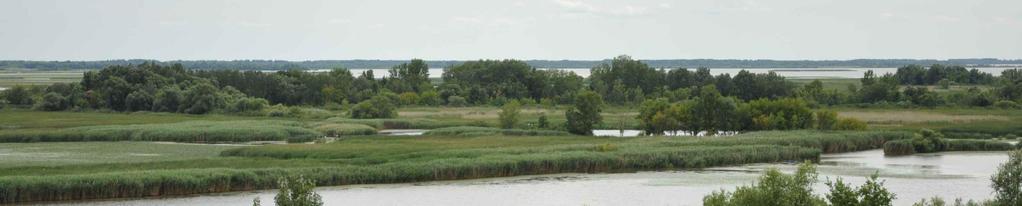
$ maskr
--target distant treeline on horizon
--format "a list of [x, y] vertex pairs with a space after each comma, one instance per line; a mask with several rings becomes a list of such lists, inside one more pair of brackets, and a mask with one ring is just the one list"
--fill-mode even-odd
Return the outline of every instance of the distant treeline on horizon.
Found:
[[[185, 67], [190, 69], [211, 70], [233, 69], [240, 70], [270, 70], [346, 68], [351, 69], [386, 69], [405, 62], [409, 60], [322, 60], [300, 61], [268, 60], [185, 60], [163, 61], [140, 59], [129, 59], [125, 60], [77, 61], [34, 61], [6, 60], [0, 61], [0, 69], [68, 70], [87, 70], [100, 69], [113, 65], [138, 65], [148, 61], [152, 61], [167, 65], [180, 63]], [[973, 59], [951, 59], [945, 60], [923, 59], [866, 59], [844, 60], [748, 60], [726, 59], [690, 59], [640, 60], [654, 68], [696, 68], [700, 67], [715, 68], [835, 68], [844, 67], [861, 68], [898, 67], [911, 64], [924, 65], [940, 64], [949, 65], [962, 65], [974, 67], [989, 67], [1007, 65], [1017, 66], [1022, 64], [1022, 59], [1010, 60], [987, 58], [977, 58]], [[529, 65], [539, 68], [590, 68], [602, 63], [610, 63], [609, 59], [604, 60], [525, 60]], [[427, 60], [426, 63], [432, 68], [442, 68], [465, 62], [460, 60]]]

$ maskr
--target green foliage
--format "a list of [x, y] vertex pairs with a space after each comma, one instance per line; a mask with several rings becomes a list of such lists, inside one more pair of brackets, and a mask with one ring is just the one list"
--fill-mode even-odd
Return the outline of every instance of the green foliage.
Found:
[[721, 96], [713, 86], [707, 86], [702, 89], [698, 98], [690, 108], [689, 113], [692, 121], [687, 124], [692, 131], [704, 131], [709, 135], [714, 135], [721, 131], [734, 131], [738, 130], [740, 126], [738, 122], [738, 103], [734, 99]]
[[459, 126], [457, 127], [450, 127], [434, 129], [425, 132], [424, 135], [443, 136], [481, 136], [494, 135], [517, 136], [564, 136], [572, 134], [561, 131], [545, 130], [534, 130], [512, 129], [502, 129], [486, 127]]
[[467, 101], [465, 98], [458, 96], [449, 96], [447, 99], [447, 104], [448, 106], [457, 107], [463, 107], [468, 105]]
[[1022, 105], [1019, 104], [1013, 101], [1003, 100], [999, 101], [998, 101], [993, 104], [994, 107], [1002, 109], [1022, 109]]
[[517, 124], [519, 120], [520, 113], [520, 109], [521, 105], [518, 101], [512, 101], [506, 104], [501, 107], [501, 111], [498, 114], [498, 120], [499, 118], [501, 128], [508, 129], [514, 128]]
[[590, 91], [581, 91], [575, 98], [573, 107], [568, 109], [565, 113], [566, 120], [566, 127], [570, 133], [582, 135], [592, 135], [593, 125], [599, 124], [603, 121], [600, 115], [603, 105], [602, 97], [597, 93]]
[[866, 123], [860, 120], [853, 118], [839, 118], [832, 128], [835, 130], [866, 130], [867, 128], [868, 127]]
[[912, 141], [913, 146], [916, 152], [921, 153], [927, 153], [943, 151], [947, 148], [947, 143], [942, 133], [927, 129], [922, 129], [917, 133], [913, 136]]
[[6, 100], [8, 104], [17, 105], [30, 105], [34, 103], [28, 88], [25, 86], [17, 85], [6, 90], [2, 91]]
[[414, 105], [418, 103], [419, 99], [418, 94], [417, 94], [413, 92], [404, 92], [399, 95], [400, 103], [402, 105]]
[[878, 174], [874, 172], [863, 185], [855, 189], [853, 189], [838, 178], [836, 182], [828, 182], [827, 184], [830, 188], [830, 193], [826, 195], [830, 205], [839, 206], [857, 206], [861, 205], [876, 206], [888, 206], [892, 205], [892, 202], [897, 196], [886, 189], [883, 181], [878, 181]]
[[800, 99], [785, 99], [773, 100], [762, 99], [755, 100], [743, 105], [741, 109], [743, 115], [746, 116], [752, 120], [752, 124], [748, 126], [752, 130], [782, 130], [805, 129], [812, 128], [813, 124], [813, 114], [810, 110], [806, 102]]
[[366, 101], [361, 102], [357, 104], [351, 109], [350, 114], [352, 118], [364, 119], [385, 118], [392, 118], [397, 117], [396, 105], [396, 101], [384, 95], [378, 95]]
[[63, 110], [67, 108], [67, 101], [64, 97], [59, 94], [51, 92], [43, 96], [43, 101], [41, 102], [40, 109], [47, 111], [56, 111]]
[[996, 195], [995, 194], [994, 202], [998, 205], [1022, 205], [1022, 150], [1017, 150], [1010, 153], [1008, 161], [1000, 165], [996, 173], [991, 177], [992, 185]]
[[734, 192], [718, 191], [704, 197], [704, 205], [711, 206], [771, 206], [780, 205], [803, 206], [826, 205], [823, 199], [812, 193], [812, 185], [817, 182], [817, 175], [816, 168], [809, 161], [800, 165], [797, 171], [792, 175], [786, 175], [775, 169], [769, 169], [761, 176], [757, 182], [751, 185], [738, 187]]
[[933, 197], [929, 200], [923, 199], [916, 203], [913, 203], [913, 206], [977, 206], [994, 205], [993, 203], [987, 202], [978, 202], [971, 200], [967, 202], [963, 202], [962, 199], [956, 199], [954, 203], [948, 203], [943, 199], [939, 197]]
[[832, 111], [820, 111], [813, 113], [815, 114], [814, 119], [815, 120], [814, 124], [814, 128], [821, 130], [829, 130], [833, 129], [838, 119], [836, 112]]
[[418, 103], [419, 105], [432, 106], [436, 106], [441, 105], [442, 102], [439, 95], [436, 91], [431, 90], [421, 93], [419, 96]]
[[302, 176], [292, 176], [290, 177], [282, 177], [278, 182], [279, 191], [278, 192], [274, 199], [277, 206], [322, 206], [323, 204], [321, 196], [313, 191], [316, 185], [315, 180], [306, 178]]
[[541, 129], [545, 129], [550, 127], [550, 123], [546, 115], [544, 114], [540, 114], [540, 116], [538, 119], [537, 123], [537, 127]]
[[303, 124], [291, 121], [245, 120], [241, 121], [188, 121], [176, 123], [92, 126], [74, 127], [55, 130], [36, 130], [20, 132], [10, 132], [0, 133], [0, 142], [45, 142], [68, 141], [161, 141], [184, 142], [237, 142], [260, 141], [279, 141], [286, 140], [290, 142], [305, 142], [321, 136], [319, 132], [304, 128]]

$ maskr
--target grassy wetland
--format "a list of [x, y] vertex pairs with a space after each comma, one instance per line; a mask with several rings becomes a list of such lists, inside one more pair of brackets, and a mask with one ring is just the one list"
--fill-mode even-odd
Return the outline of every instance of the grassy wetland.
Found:
[[[764, 163], [820, 162], [822, 155], [882, 149], [889, 156], [956, 151], [1005, 151], [1017, 148], [1012, 144], [1022, 132], [1022, 113], [1012, 99], [1006, 80], [979, 74], [967, 76], [976, 80], [967, 84], [943, 87], [928, 84], [922, 92], [917, 86], [897, 84], [894, 75], [868, 76], [861, 79], [786, 79], [773, 73], [757, 74], [741, 71], [734, 76], [710, 75], [708, 68], [656, 70], [626, 56], [613, 59], [618, 63], [593, 68], [593, 75], [585, 78], [565, 72], [534, 69], [517, 60], [483, 60], [452, 66], [443, 79], [428, 78], [418, 60], [393, 67], [394, 73], [410, 76], [376, 79], [368, 72], [356, 78], [346, 68], [317, 73], [300, 71], [258, 72], [187, 70], [179, 65], [147, 63], [86, 72], [80, 82], [58, 83], [47, 86], [19, 86], [3, 92], [4, 105], [0, 114], [0, 203], [12, 203], [176, 196], [278, 188], [278, 178], [302, 176], [321, 186], [398, 183], [565, 173], [608, 173], [686, 170]], [[639, 133], [633, 137], [592, 136], [594, 129]], [[393, 130], [419, 130], [423, 135], [393, 136]], [[299, 87], [265, 88], [279, 84], [303, 85]], [[651, 81], [635, 81], [630, 75], [643, 76]], [[495, 78], [490, 73], [509, 76]], [[971, 101], [951, 101], [965, 97]]]

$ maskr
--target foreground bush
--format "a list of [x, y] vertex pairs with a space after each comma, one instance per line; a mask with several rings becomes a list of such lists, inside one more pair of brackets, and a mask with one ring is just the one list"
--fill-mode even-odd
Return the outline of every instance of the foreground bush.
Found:
[[260, 141], [275, 141], [306, 142], [323, 135], [313, 130], [305, 128], [303, 124], [294, 121], [258, 120], [245, 120], [243, 121], [190, 121], [174, 123], [152, 124], [120, 125], [88, 126], [45, 131], [10, 132], [0, 133], [0, 142], [55, 142], [78, 141], [160, 141], [183, 142], [237, 142]]
[[1004, 163], [1000, 165], [997, 172], [991, 178], [993, 183], [992, 186], [996, 194], [994, 202], [1000, 205], [1022, 205], [1022, 150], [1017, 150], [1010, 153], [1008, 162]]
[[835, 182], [829, 182], [830, 191], [826, 196], [826, 200], [814, 194], [812, 186], [818, 181], [815, 166], [807, 162], [800, 165], [795, 173], [787, 176], [776, 169], [769, 169], [761, 176], [757, 182], [751, 185], [738, 187], [734, 192], [718, 191], [704, 197], [704, 205], [709, 206], [773, 206], [777, 205], [796, 206], [812, 206], [821, 205], [852, 206], [863, 205], [878, 206], [891, 205], [896, 196], [883, 186], [883, 182], [879, 182], [875, 174], [869, 178], [865, 184], [857, 188], [847, 185], [840, 179]]
[[485, 127], [480, 127], [462, 126], [460, 127], [451, 127], [435, 129], [425, 132], [424, 135], [447, 136], [474, 136], [495, 135], [518, 136], [556, 136], [573, 135], [564, 131], [544, 130], [536, 130], [514, 129], [504, 129]]

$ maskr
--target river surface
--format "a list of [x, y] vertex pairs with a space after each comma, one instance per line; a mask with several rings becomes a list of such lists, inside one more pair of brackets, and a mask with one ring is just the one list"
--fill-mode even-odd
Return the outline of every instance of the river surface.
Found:
[[[742, 166], [709, 168], [704, 170], [660, 171], [608, 174], [559, 174], [437, 182], [319, 187], [317, 191], [327, 205], [548, 205], [701, 205], [702, 196], [721, 189], [733, 190], [735, 186], [752, 184], [766, 168], [778, 168], [788, 173], [793, 172], [797, 165], [785, 164], [751, 164]], [[880, 149], [870, 151], [823, 155], [818, 169], [820, 173], [820, 183], [815, 186], [817, 194], [828, 190], [824, 184], [828, 179], [841, 178], [855, 185], [861, 185], [869, 175], [877, 171], [888, 189], [897, 194], [895, 205], [910, 205], [920, 199], [936, 196], [947, 198], [984, 199], [993, 197], [989, 179], [999, 164], [1007, 161], [1006, 152], [952, 152], [892, 157], [885, 157]], [[132, 205], [250, 205], [253, 198], [259, 197], [265, 205], [272, 205], [275, 190], [263, 190], [198, 196], [155, 199], [139, 199], [47, 204], [52, 205], [84, 205], [97, 206]]]
[[[861, 78], [865, 72], [871, 70], [878, 75], [882, 75], [888, 73], [894, 74], [898, 68], [711, 68], [710, 73], [714, 75], [727, 74], [733, 76], [742, 70], [746, 70], [752, 73], [766, 73], [773, 71], [782, 76], [792, 78]], [[389, 76], [389, 69], [349, 69], [353, 75], [357, 77], [367, 70], [372, 70], [375, 78], [380, 78]], [[538, 68], [542, 70], [562, 70], [574, 73], [584, 78], [590, 76], [590, 68]], [[970, 69], [975, 68], [983, 72], [989, 73], [995, 76], [999, 76], [1001, 72], [1007, 69], [1013, 69], [1018, 67], [967, 67]], [[429, 68], [429, 78], [442, 78], [443, 68]], [[331, 70], [323, 69], [317, 70], [309, 70], [315, 72], [326, 72]], [[687, 70], [694, 72], [694, 67]]]

